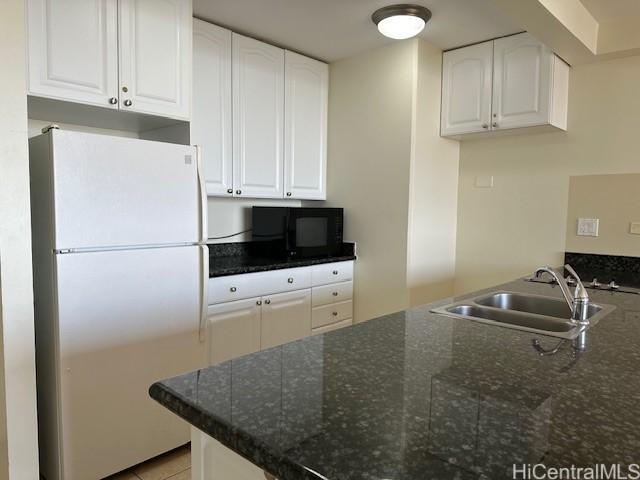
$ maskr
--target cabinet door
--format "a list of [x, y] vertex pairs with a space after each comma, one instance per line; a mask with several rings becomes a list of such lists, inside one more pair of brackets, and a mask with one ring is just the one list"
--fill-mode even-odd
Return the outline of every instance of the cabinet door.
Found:
[[260, 350], [260, 339], [261, 299], [259, 297], [250, 299], [216, 305], [208, 307], [209, 362], [212, 365]]
[[285, 150], [284, 177], [286, 197], [302, 199], [326, 199], [326, 165], [328, 78], [328, 65], [286, 50], [285, 55], [285, 131], [284, 140]]
[[233, 139], [234, 187], [236, 195], [266, 198], [283, 198], [283, 132], [284, 92], [284, 51], [273, 46], [233, 33]]
[[490, 129], [491, 112], [492, 66], [493, 60], [493, 41], [475, 45], [443, 53], [442, 105], [441, 112], [441, 135], [445, 136], [465, 133], [480, 132]]
[[513, 128], [544, 124], [549, 123], [551, 79], [551, 67], [553, 56], [551, 50], [526, 33], [495, 40], [494, 46], [493, 129]]
[[263, 297], [261, 336], [261, 348], [265, 349], [303, 338], [310, 335], [311, 331], [311, 289], [297, 291]]
[[190, 116], [191, 80], [192, 9], [190, 0], [119, 0], [119, 43], [121, 108], [142, 113], [188, 120]]
[[205, 176], [207, 194], [217, 196], [230, 196], [232, 192], [232, 161], [231, 64], [231, 32], [212, 24], [194, 18], [193, 23], [193, 94], [196, 101], [192, 106], [191, 135], [191, 144], [201, 145]]
[[117, 2], [113, 0], [28, 0], [28, 42], [29, 94], [118, 109], [118, 77]]

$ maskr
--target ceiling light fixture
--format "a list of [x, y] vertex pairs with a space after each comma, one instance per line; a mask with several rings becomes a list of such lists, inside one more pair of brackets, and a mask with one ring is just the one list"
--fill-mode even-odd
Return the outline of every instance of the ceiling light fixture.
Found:
[[397, 39], [406, 39], [418, 35], [424, 28], [427, 22], [431, 17], [431, 11], [425, 7], [419, 5], [407, 4], [399, 4], [381, 8], [374, 12], [371, 18], [376, 25], [380, 33], [390, 38]]

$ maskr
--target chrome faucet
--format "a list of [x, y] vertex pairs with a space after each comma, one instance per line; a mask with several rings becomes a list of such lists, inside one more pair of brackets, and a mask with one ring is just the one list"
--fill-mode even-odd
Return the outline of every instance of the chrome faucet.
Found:
[[590, 303], [589, 295], [578, 275], [572, 267], [568, 264], [563, 266], [575, 280], [576, 284], [575, 291], [572, 293], [565, 278], [560, 274], [548, 266], [538, 268], [534, 273], [534, 277], [539, 278], [546, 272], [553, 277], [558, 284], [567, 303], [571, 310], [571, 320], [574, 324], [585, 325], [589, 325], [588, 314], [588, 307]]

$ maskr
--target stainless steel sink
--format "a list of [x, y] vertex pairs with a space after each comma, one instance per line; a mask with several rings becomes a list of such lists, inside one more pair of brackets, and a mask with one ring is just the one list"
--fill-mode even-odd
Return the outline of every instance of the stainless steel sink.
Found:
[[499, 291], [436, 308], [432, 312], [456, 318], [462, 318], [489, 324], [547, 335], [567, 339], [573, 339], [586, 329], [594, 325], [603, 317], [615, 309], [614, 306], [591, 303], [587, 308], [587, 317], [590, 325], [577, 325], [570, 321], [571, 311], [564, 299], [537, 295], [503, 291]]

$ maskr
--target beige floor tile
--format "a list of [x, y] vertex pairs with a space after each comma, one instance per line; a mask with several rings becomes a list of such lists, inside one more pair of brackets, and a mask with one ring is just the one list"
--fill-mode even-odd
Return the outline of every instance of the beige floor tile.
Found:
[[133, 473], [129, 471], [125, 471], [108, 477], [103, 480], [139, 480], [139, 477], [138, 477]]
[[189, 469], [170, 477], [166, 480], [191, 480], [191, 469]]
[[191, 461], [189, 446], [186, 446], [172, 451], [148, 461], [133, 468], [134, 473], [143, 480], [165, 480], [190, 468]]

